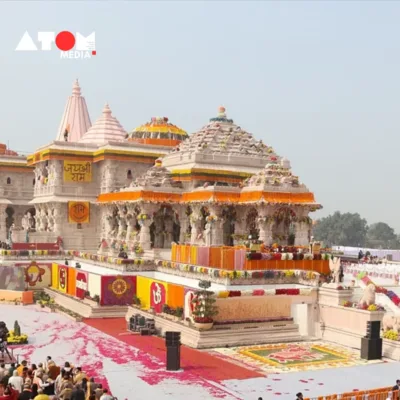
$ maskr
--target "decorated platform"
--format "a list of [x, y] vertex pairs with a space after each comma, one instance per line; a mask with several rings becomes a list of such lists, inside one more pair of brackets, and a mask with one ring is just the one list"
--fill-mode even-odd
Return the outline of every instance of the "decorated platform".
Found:
[[314, 341], [316, 342], [295, 342], [231, 348], [222, 348], [213, 350], [213, 354], [220, 355], [225, 359], [231, 359], [236, 362], [242, 363], [266, 374], [275, 373], [287, 373], [299, 371], [322, 370], [320, 369], [351, 367], [377, 363], [381, 363], [381, 360], [368, 362], [361, 359], [359, 351], [355, 351], [345, 347], [326, 342]]

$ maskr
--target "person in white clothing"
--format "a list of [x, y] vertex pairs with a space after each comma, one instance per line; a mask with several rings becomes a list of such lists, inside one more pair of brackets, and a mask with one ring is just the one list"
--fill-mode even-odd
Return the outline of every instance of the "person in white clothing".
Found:
[[18, 376], [18, 372], [16, 369], [13, 373], [13, 376], [10, 378], [8, 383], [12, 385], [16, 391], [17, 390], [20, 394], [22, 392], [24, 383], [22, 377]]
[[51, 358], [52, 357], [48, 356], [47, 355], [46, 360], [43, 364], [43, 366], [44, 372], [48, 372], [48, 365], [51, 360]]
[[100, 398], [100, 400], [113, 400], [113, 397], [110, 395], [109, 394], [107, 389], [103, 389], [103, 394]]

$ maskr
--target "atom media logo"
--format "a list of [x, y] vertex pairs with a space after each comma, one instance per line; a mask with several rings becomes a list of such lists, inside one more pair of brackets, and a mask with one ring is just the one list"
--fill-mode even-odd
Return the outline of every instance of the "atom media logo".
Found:
[[52, 32], [38, 32], [37, 37], [37, 41], [42, 44], [39, 48], [28, 32], [26, 31], [14, 51], [49, 51], [53, 50], [53, 43], [61, 51], [60, 58], [79, 59], [91, 58], [91, 57], [96, 55], [95, 40], [95, 31], [86, 37], [78, 32], [75, 35], [68, 31], [63, 31], [58, 33]]

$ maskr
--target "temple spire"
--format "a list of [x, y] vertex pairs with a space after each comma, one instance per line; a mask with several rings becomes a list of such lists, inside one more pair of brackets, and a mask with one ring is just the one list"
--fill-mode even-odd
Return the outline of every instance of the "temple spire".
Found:
[[81, 143], [87, 143], [100, 144], [112, 141], [125, 141], [127, 133], [126, 132], [119, 122], [113, 115], [108, 103], [106, 103], [103, 109], [102, 114], [100, 117], [93, 125], [83, 136], [80, 140]]
[[61, 121], [57, 136], [57, 140], [61, 141], [76, 142], [88, 131], [91, 126], [91, 123], [85, 99], [81, 94], [81, 89], [79, 85], [78, 79], [73, 83], [72, 94], [68, 99]]

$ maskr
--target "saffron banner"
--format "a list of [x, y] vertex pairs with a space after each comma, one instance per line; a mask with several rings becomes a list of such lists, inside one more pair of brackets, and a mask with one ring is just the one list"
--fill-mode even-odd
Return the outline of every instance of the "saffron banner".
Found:
[[85, 161], [64, 161], [64, 182], [85, 183], [92, 181], [92, 169], [91, 162]]
[[70, 201], [72, 202], [68, 202], [68, 217], [69, 223], [89, 223], [90, 221], [90, 203], [88, 202], [74, 202]]
[[133, 297], [136, 293], [136, 276], [101, 276], [101, 305], [133, 305]]
[[76, 278], [76, 297], [83, 299], [85, 298], [85, 294], [88, 290], [88, 273], [84, 271], [77, 271]]
[[68, 273], [68, 267], [61, 265], [59, 265], [59, 271], [58, 290], [59, 290], [64, 293], [67, 293]]

